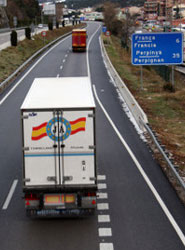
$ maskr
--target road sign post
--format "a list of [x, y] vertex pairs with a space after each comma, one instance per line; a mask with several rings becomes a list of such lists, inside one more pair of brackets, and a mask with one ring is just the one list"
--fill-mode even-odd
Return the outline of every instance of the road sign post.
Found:
[[47, 32], [46, 31], [42, 31], [41, 34], [41, 36], [43, 37], [44, 45], [45, 43], [45, 39]]
[[15, 15], [13, 18], [13, 22], [15, 29], [17, 26], [17, 17]]
[[[143, 33], [139, 34], [137, 33], [132, 35], [132, 45], [131, 49], [132, 55], [132, 64], [137, 66], [148, 65], [175, 65], [182, 64], [183, 62], [183, 34], [179, 32], [169, 33], [163, 32], [165, 33]], [[174, 67], [172, 67], [172, 83], [174, 86]], [[141, 74], [142, 76], [142, 71]], [[142, 78], [141, 81], [142, 83]]]

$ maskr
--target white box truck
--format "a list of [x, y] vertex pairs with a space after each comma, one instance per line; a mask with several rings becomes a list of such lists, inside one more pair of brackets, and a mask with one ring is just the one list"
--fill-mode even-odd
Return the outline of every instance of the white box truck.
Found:
[[95, 126], [95, 104], [90, 81], [88, 77], [64, 77], [62, 78], [36, 78], [33, 83], [21, 107], [23, 152], [23, 190], [27, 215], [34, 216], [50, 216], [91, 214], [95, 211], [96, 207], [97, 175], [96, 166], [96, 149]]

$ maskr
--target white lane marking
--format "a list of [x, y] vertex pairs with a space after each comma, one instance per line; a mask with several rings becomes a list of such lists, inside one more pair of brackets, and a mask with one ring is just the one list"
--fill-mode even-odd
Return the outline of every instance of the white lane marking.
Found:
[[57, 79], [59, 76], [59, 74], [57, 74]]
[[104, 183], [98, 183], [98, 188], [99, 190], [103, 189], [107, 189], [107, 185]]
[[100, 248], [98, 249], [103, 250], [114, 250], [113, 243], [100, 243], [99, 247], [100, 245]]
[[98, 175], [97, 178], [99, 180], [106, 180], [106, 176], [104, 175]]
[[98, 222], [101, 223], [110, 222], [110, 216], [108, 215], [98, 215]]
[[111, 237], [112, 235], [112, 229], [110, 228], [100, 228], [98, 229], [99, 233], [99, 237]]
[[[90, 71], [89, 58], [89, 54], [90, 53], [86, 53], [87, 68], [87, 74], [90, 79], [91, 77]], [[101, 27], [101, 25], [99, 25], [97, 29], [93, 35], [91, 37], [88, 43], [87, 50], [87, 52], [89, 52], [89, 47], [92, 40], [95, 35], [99, 30]]]
[[48, 50], [45, 54], [41, 56], [35, 64], [26, 72], [23, 76], [11, 89], [0, 102], [0, 104], [1, 106], [4, 102], [9, 96], [16, 88], [24, 79], [35, 67], [42, 59], [56, 47], [61, 43], [68, 39], [70, 37], [67, 37], [65, 38], [61, 41], [56, 44]]
[[60, 66], [60, 70], [64, 69], [63, 68], [63, 66]]
[[109, 210], [109, 204], [107, 203], [98, 203], [97, 205], [97, 209], [100, 210]]
[[13, 195], [17, 185], [18, 181], [17, 179], [15, 180], [14, 180], [11, 187], [8, 195], [2, 208], [2, 210], [6, 210], [8, 207]]
[[68, 55], [68, 54], [66, 54], [65, 56], [67, 59]]
[[121, 135], [119, 131], [113, 122], [102, 104], [99, 99], [96, 90], [95, 85], [93, 85], [94, 94], [96, 98], [96, 99], [105, 115], [111, 125], [122, 143], [124, 147], [125, 147], [132, 159], [138, 169], [140, 173], [143, 177], [148, 186], [163, 210], [171, 224], [175, 230], [177, 234], [181, 240], [184, 246], [185, 246], [185, 237], [182, 231], [171, 214], [167, 207], [160, 196], [148, 177], [138, 161], [126, 142]]
[[99, 192], [98, 194], [97, 192], [97, 199], [108, 199], [108, 194], [107, 193], [103, 193]]
[[66, 60], [64, 58], [63, 62], [64, 64]]

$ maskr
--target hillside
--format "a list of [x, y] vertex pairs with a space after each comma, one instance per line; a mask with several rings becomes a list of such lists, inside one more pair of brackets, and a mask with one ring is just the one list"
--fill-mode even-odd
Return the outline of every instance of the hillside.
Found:
[[18, 23], [23, 24], [25, 24], [31, 20], [34, 20], [36, 16], [39, 16], [40, 14], [39, 6], [37, 1], [33, 0], [9, 0], [6, 2], [8, 2], [7, 6], [5, 9], [7, 15], [11, 26], [13, 25], [13, 17], [16, 16], [18, 20]]
[[[65, 3], [69, 6], [67, 7], [77, 9], [85, 7], [90, 7], [106, 2], [103, 0], [66, 0], [66, 2]], [[111, 2], [118, 3], [120, 7], [135, 6], [143, 6], [145, 0], [124, 0], [126, 1], [120, 0], [108, 0]], [[40, 4], [41, 3], [47, 2], [50, 0], [38, 0]]]

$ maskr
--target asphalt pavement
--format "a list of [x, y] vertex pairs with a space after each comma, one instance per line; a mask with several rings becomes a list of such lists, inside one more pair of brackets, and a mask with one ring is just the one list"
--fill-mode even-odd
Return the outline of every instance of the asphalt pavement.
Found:
[[[108, 75], [102, 56], [99, 41], [101, 30], [100, 23], [89, 23], [87, 28], [89, 45], [87, 52], [73, 53], [71, 49], [71, 36], [66, 38], [51, 49], [45, 52], [45, 57], [41, 56], [35, 61], [22, 73], [17, 78], [11, 88], [7, 89], [0, 97], [0, 136], [1, 140], [0, 151], [0, 250], [12, 250], [19, 249], [31, 250], [35, 249], [56, 250], [60, 249], [69, 250], [75, 249], [86, 250], [162, 250], [184, 250], [185, 216], [185, 209], [160, 167], [153, 158], [150, 150], [147, 145], [140, 137], [123, 109], [123, 104], [113, 83]], [[21, 128], [20, 107], [34, 79], [40, 77], [87, 76], [91, 76], [91, 80], [97, 95], [96, 100], [97, 107], [96, 116], [96, 132], [99, 197], [96, 215], [87, 218], [45, 219], [36, 219], [32, 220], [26, 217], [22, 191], [22, 173]], [[159, 197], [155, 197], [151, 187], [141, 173], [138, 166], [129, 153], [128, 147], [132, 152], [154, 187]], [[11, 189], [13, 191], [6, 208], [4, 205]], [[166, 206], [162, 209], [159, 196], [162, 200]], [[175, 226], [172, 222], [170, 215], [174, 217]], [[127, 145], [127, 149], [123, 144], [123, 140]], [[165, 213], [167, 208], [170, 213]]]

